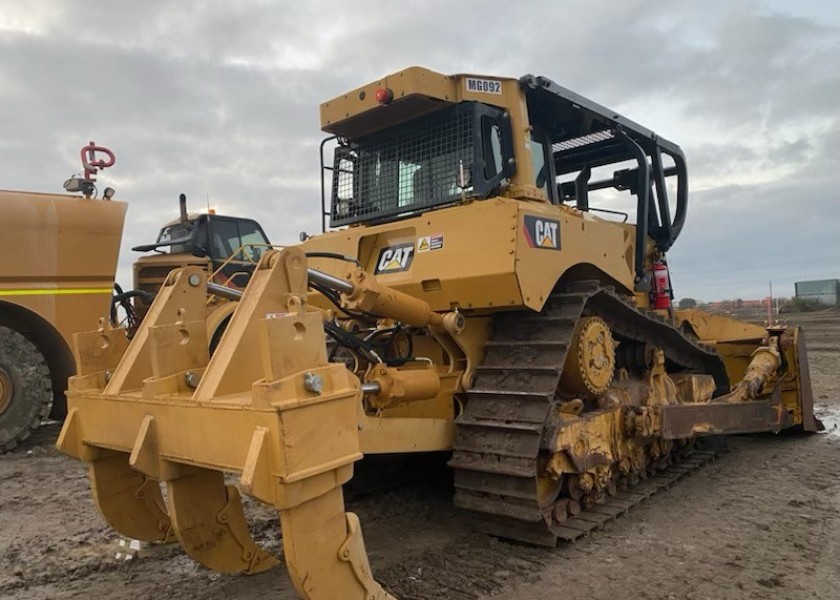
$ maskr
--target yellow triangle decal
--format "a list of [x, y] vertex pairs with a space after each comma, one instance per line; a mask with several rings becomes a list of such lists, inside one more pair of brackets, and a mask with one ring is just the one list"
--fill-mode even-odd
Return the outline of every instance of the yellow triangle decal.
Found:
[[394, 259], [393, 259], [389, 262], [388, 262], [384, 270], [400, 269], [403, 267], [402, 266], [398, 260]]
[[429, 246], [428, 239], [426, 238], [422, 238], [422, 239], [419, 246], [419, 251], [423, 251], [428, 250]]
[[541, 247], [549, 247], [553, 249], [554, 245], [551, 240], [550, 236], [546, 235], [543, 239], [540, 244]]

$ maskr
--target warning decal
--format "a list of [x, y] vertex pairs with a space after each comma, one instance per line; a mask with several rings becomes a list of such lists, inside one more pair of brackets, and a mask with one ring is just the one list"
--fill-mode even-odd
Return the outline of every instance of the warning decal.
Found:
[[538, 217], [531, 215], [524, 215], [524, 232], [529, 246], [536, 248], [560, 250], [560, 234], [559, 221], [555, 220]]
[[417, 252], [425, 252], [443, 249], [444, 245], [444, 235], [441, 233], [431, 235], [418, 238]]
[[406, 271], [410, 266], [413, 258], [414, 250], [414, 243], [404, 243], [382, 248], [379, 254], [374, 274], [385, 274]]

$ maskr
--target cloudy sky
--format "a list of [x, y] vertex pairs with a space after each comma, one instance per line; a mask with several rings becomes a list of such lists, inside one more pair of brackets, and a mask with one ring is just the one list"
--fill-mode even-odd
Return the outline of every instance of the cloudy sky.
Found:
[[406, 0], [400, 2], [164, 1], [0, 0], [0, 188], [58, 191], [65, 178], [79, 170], [78, 149], [90, 139], [114, 149], [118, 164], [99, 179], [130, 204], [118, 279], [130, 284], [131, 245], [152, 241], [161, 223], [177, 215], [177, 194], [185, 191], [194, 210], [210, 204], [221, 213], [255, 217], [275, 242], [294, 242], [302, 229], [312, 233], [320, 227], [319, 103], [388, 73], [416, 63], [442, 72], [474, 72], [517, 77], [526, 73], [542, 74], [631, 118], [682, 146], [688, 157], [691, 194], [687, 226], [669, 255], [677, 295], [707, 299], [764, 297], [770, 280], [781, 295], [792, 295], [794, 280], [840, 277], [840, 9], [835, 0], [780, 1], [692, 0], [665, 3], [636, 0], [552, 0], [525, 2]]

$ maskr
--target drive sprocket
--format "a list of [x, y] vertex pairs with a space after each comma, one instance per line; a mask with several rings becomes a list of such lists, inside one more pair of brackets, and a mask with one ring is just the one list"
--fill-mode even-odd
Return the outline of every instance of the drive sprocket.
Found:
[[577, 393], [603, 394], [612, 382], [615, 366], [615, 346], [609, 326], [604, 320], [596, 316], [588, 316], [580, 319], [576, 326], [561, 379], [561, 387], [565, 390]]

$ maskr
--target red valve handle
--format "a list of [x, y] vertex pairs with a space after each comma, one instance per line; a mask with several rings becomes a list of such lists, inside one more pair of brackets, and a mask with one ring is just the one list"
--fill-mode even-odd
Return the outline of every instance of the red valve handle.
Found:
[[[103, 169], [113, 166], [115, 162], [115, 154], [109, 149], [101, 146], [97, 146], [92, 140], [88, 145], [83, 147], [80, 152], [82, 165], [84, 170], [84, 178], [88, 181], [95, 181], [95, 176], [98, 169]], [[104, 158], [97, 158], [97, 153], [104, 155]]]

